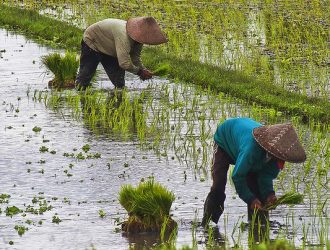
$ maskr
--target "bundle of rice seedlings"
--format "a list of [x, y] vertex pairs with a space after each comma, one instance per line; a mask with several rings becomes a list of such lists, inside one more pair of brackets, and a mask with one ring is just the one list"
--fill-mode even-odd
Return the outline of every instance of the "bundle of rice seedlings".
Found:
[[77, 59], [77, 55], [73, 52], [67, 51], [64, 56], [58, 53], [49, 54], [41, 57], [41, 61], [48, 72], [52, 72], [54, 74], [54, 78], [49, 83], [49, 87], [56, 88], [71, 88], [75, 87], [75, 81], [77, 73], [77, 70], [79, 66], [79, 59]]
[[274, 204], [265, 207], [266, 210], [275, 209], [277, 206], [282, 205], [292, 205], [301, 204], [303, 201], [304, 195], [294, 192], [289, 192], [287, 193], [286, 193], [277, 199], [277, 200]]
[[169, 72], [171, 68], [169, 64], [162, 64], [162, 65], [157, 68], [157, 69], [152, 72], [154, 74], [152, 75], [162, 76], [166, 76]]
[[158, 183], [155, 182], [151, 179], [141, 183], [135, 188], [130, 185], [123, 185], [119, 194], [119, 203], [125, 208], [129, 215], [128, 220], [123, 223], [122, 226], [123, 231], [136, 233], [137, 232], [160, 232], [161, 229], [164, 222], [167, 222], [166, 228], [170, 231], [176, 227], [176, 223], [170, 218], [170, 209], [175, 197], [173, 193], [169, 191]]

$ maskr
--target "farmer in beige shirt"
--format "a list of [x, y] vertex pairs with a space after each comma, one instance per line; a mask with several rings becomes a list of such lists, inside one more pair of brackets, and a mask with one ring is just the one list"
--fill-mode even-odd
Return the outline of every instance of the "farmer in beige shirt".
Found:
[[142, 65], [140, 56], [142, 50], [143, 44], [152, 45], [156, 45], [168, 42], [156, 21], [153, 17], [138, 17], [132, 18], [127, 21], [118, 19], [106, 19], [93, 24], [86, 29], [84, 33], [81, 48], [80, 66], [77, 78], [76, 83], [79, 88], [84, 89], [89, 86], [92, 78], [95, 73], [97, 67], [100, 61], [108, 76], [117, 89], [125, 86], [125, 71], [128, 71], [139, 76], [143, 80], [152, 78], [152, 73]]

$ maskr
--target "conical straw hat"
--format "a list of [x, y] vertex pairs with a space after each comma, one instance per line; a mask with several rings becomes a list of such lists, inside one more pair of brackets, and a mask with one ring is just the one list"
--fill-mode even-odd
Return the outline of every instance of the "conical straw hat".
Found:
[[165, 37], [156, 21], [153, 17], [137, 17], [135, 18], [130, 18], [127, 22], [126, 29], [129, 36], [134, 40], [138, 42], [143, 44], [154, 45], [165, 43], [169, 40]]
[[258, 144], [268, 152], [279, 159], [290, 162], [297, 163], [303, 162], [306, 160], [306, 156], [305, 152], [293, 127], [289, 122], [285, 124], [278, 124], [274, 125], [262, 126], [258, 127], [253, 130], [253, 135]]

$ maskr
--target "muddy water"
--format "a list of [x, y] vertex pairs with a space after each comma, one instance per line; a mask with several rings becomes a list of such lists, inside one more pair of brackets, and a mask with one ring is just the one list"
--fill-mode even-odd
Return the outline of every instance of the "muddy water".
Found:
[[[0, 30], [0, 76], [1, 82], [0, 95], [1, 99], [0, 122], [0, 152], [1, 156], [0, 167], [0, 193], [10, 195], [9, 202], [1, 204], [0, 249], [128, 249], [131, 244], [138, 247], [157, 245], [158, 239], [153, 235], [126, 236], [121, 233], [117, 221], [124, 221], [126, 214], [117, 199], [121, 185], [129, 183], [135, 185], [143, 178], [151, 176], [175, 193], [176, 199], [172, 206], [173, 217], [179, 224], [178, 234], [176, 242], [177, 246], [192, 245], [192, 221], [201, 221], [203, 202], [211, 184], [209, 179], [203, 179], [195, 175], [194, 171], [176, 159], [174, 151], [170, 151], [167, 158], [157, 156], [151, 151], [141, 150], [138, 142], [117, 140], [105, 137], [97, 137], [80, 122], [73, 119], [63, 113], [46, 109], [43, 103], [34, 102], [30, 99], [34, 89], [43, 90], [52, 76], [43, 74], [44, 69], [40, 68], [40, 57], [52, 51], [27, 40], [22, 36], [13, 34], [4, 30]], [[236, 226], [246, 221], [246, 206], [237, 196], [232, 185], [227, 184], [226, 212], [220, 220], [218, 230], [229, 246], [233, 246], [237, 242], [230, 236], [234, 230], [237, 235]], [[299, 221], [298, 215], [294, 215], [294, 210], [277, 210], [271, 216], [273, 221], [270, 233], [274, 239], [281, 226], [288, 220]], [[46, 200], [50, 210], [38, 215], [26, 212], [11, 216], [6, 216], [6, 207], [15, 206], [25, 211], [29, 205], [39, 209], [38, 203], [31, 202], [34, 198], [40, 201]], [[79, 153], [87, 143], [91, 146], [90, 154], [101, 153], [101, 158], [81, 160], [64, 156], [64, 154]], [[148, 85], [129, 73], [126, 77], [126, 85], [132, 91], [146, 89]], [[205, 248], [206, 234], [198, 226], [196, 234], [198, 247]], [[98, 79], [98, 88], [112, 88], [111, 84], [103, 72]], [[21, 237], [14, 228], [17, 224], [29, 228]], [[299, 214], [308, 218], [308, 208], [298, 206]], [[241, 244], [247, 245], [247, 231], [243, 230]], [[154, 79], [155, 84], [172, 84], [160, 79]], [[289, 238], [293, 230], [290, 224], [286, 227]], [[99, 217], [99, 209], [107, 213], [104, 218]], [[62, 220], [58, 224], [53, 222], [54, 215]], [[294, 241], [299, 241], [302, 236], [299, 230]], [[42, 146], [48, 147], [48, 152], [39, 152]], [[36, 126], [42, 129], [39, 133], [31, 130]], [[212, 121], [210, 126], [215, 129], [217, 121]]]
[[[184, 169], [177, 162], [160, 159], [151, 152], [139, 150], [137, 143], [95, 139], [94, 135], [79, 123], [46, 109], [42, 103], [33, 102], [27, 96], [27, 90], [32, 96], [34, 89], [43, 90], [52, 76], [43, 75], [44, 69], [40, 68], [40, 56], [47, 54], [50, 50], [26, 40], [22, 37], [0, 30], [1, 65], [0, 70], [1, 84], [1, 160], [1, 193], [10, 194], [9, 204], [0, 204], [3, 212], [7, 206], [16, 206], [24, 211], [28, 205], [33, 205], [32, 198], [41, 196], [45, 198], [53, 208], [42, 215], [32, 215], [26, 212], [26, 216], [16, 215], [11, 218], [1, 213], [1, 246], [10, 248], [9, 241], [14, 241], [13, 248], [24, 249], [81, 249], [86, 248], [107, 249], [115, 245], [117, 249], [127, 249], [130, 240], [115, 231], [120, 228], [114, 221], [118, 218], [122, 220], [127, 216], [117, 201], [117, 194], [122, 184], [131, 183], [135, 185], [143, 178], [154, 175], [157, 180], [175, 192], [177, 199], [173, 206], [173, 215], [178, 221], [182, 221], [183, 227], [179, 235], [179, 241], [190, 243], [190, 223], [194, 218], [195, 210], [201, 208], [204, 196], [208, 189], [209, 183], [196, 181], [190, 177], [184, 182]], [[64, 153], [82, 152], [81, 147], [86, 144], [91, 145], [91, 153], [100, 153], [102, 158], [79, 161], [63, 156]], [[146, 85], [134, 77], [127, 76], [127, 86], [142, 89]], [[21, 237], [16, 233], [14, 225], [24, 225], [30, 229]], [[105, 75], [100, 74], [99, 87], [112, 87]], [[38, 152], [41, 146], [46, 146], [50, 151], [55, 150], [56, 154]], [[58, 224], [52, 222], [52, 217], [56, 214], [63, 221]], [[108, 214], [102, 220], [97, 213], [101, 208]], [[31, 130], [36, 126], [43, 129], [37, 134]], [[26, 220], [32, 220], [34, 225], [25, 224]], [[64, 170], [73, 175], [69, 178]], [[74, 165], [70, 170], [69, 163]], [[129, 167], [123, 167], [126, 162]], [[42, 226], [37, 223], [43, 221]]]

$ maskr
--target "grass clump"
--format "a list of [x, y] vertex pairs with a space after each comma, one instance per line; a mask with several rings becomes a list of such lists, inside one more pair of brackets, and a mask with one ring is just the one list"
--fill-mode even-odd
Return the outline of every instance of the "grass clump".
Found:
[[67, 51], [63, 56], [58, 53], [54, 53], [40, 57], [44, 66], [48, 72], [52, 72], [54, 75], [54, 79], [49, 82], [49, 87], [54, 88], [71, 88], [75, 87], [75, 81], [77, 73], [77, 70], [79, 66], [79, 61], [77, 58], [76, 53]]
[[271, 205], [266, 207], [267, 210], [274, 209], [278, 206], [281, 205], [292, 205], [301, 204], [303, 201], [304, 195], [297, 193], [293, 192], [289, 192], [287, 193], [286, 193], [280, 197], [279, 197], [275, 203]]
[[168, 75], [171, 69], [171, 68], [170, 64], [166, 63], [167, 64], [163, 64], [161, 65], [152, 72], [154, 74], [152, 75], [160, 76], [164, 76]]
[[123, 231], [132, 233], [145, 232], [160, 232], [164, 223], [165, 223], [166, 231], [171, 231], [176, 228], [176, 224], [170, 217], [170, 209], [175, 198], [174, 194], [158, 183], [157, 183], [152, 179], [141, 183], [135, 188], [131, 185], [123, 185], [119, 194], [119, 203], [125, 208], [129, 215], [128, 220], [123, 223], [122, 226]]

